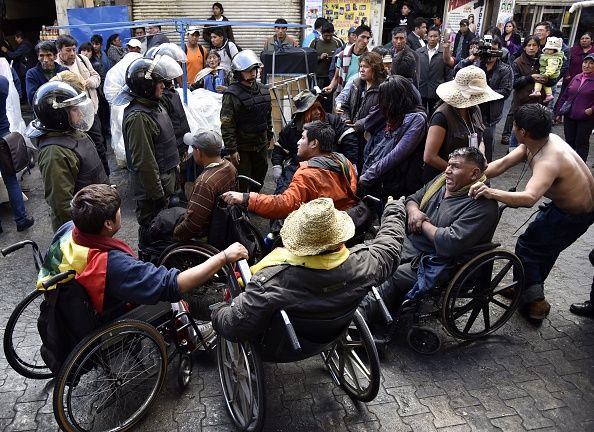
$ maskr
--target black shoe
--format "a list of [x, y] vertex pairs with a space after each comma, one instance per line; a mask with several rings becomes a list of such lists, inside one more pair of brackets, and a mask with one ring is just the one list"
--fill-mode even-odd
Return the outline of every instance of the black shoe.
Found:
[[575, 303], [570, 306], [570, 312], [571, 312], [577, 315], [583, 316], [594, 317], [594, 303], [593, 305], [590, 301], [586, 301], [582, 303]]
[[17, 224], [17, 231], [20, 232], [24, 231], [31, 227], [34, 223], [34, 218], [32, 217], [27, 217], [23, 223], [21, 224]]

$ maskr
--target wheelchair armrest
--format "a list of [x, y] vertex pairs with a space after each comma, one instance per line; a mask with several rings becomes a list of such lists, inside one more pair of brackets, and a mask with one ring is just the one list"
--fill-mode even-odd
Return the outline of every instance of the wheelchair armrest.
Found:
[[262, 188], [262, 184], [251, 178], [244, 175], [238, 175], [236, 178], [238, 182], [240, 181], [244, 181], [249, 184], [250, 184], [258, 189]]
[[297, 335], [291, 322], [286, 312], [281, 309], [280, 312], [287, 333], [292, 347], [294, 351], [301, 351], [301, 346], [298, 339]]

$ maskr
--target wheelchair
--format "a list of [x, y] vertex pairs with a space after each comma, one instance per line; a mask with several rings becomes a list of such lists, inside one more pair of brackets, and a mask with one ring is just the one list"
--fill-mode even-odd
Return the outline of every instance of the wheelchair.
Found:
[[[264, 373], [263, 362], [287, 363], [301, 360], [320, 354], [334, 382], [353, 398], [363, 402], [373, 401], [379, 390], [381, 375], [378, 353], [371, 334], [362, 316], [357, 310], [358, 303], [348, 312], [338, 316], [315, 318], [293, 315], [290, 318], [284, 309], [275, 314], [268, 329], [259, 340], [252, 342], [231, 342], [219, 335], [216, 350], [217, 363], [223, 392], [227, 408], [235, 425], [243, 431], [260, 431], [264, 425], [266, 400], [264, 384]], [[238, 265], [241, 276], [245, 284], [249, 281], [251, 274], [245, 261], [239, 261]], [[241, 292], [236, 280], [230, 284], [231, 297], [235, 297]]]
[[[427, 324], [431, 321], [437, 319], [449, 335], [456, 339], [467, 341], [473, 341], [487, 336], [502, 327], [511, 317], [518, 307], [525, 280], [523, 265], [518, 257], [512, 252], [502, 249], [498, 243], [488, 243], [476, 246], [466, 251], [465, 255], [447, 267], [435, 286], [425, 295], [416, 300], [405, 300], [401, 306], [395, 319], [404, 329], [408, 345], [416, 352], [422, 354], [433, 354], [441, 348], [442, 341], [438, 333]], [[387, 322], [392, 319], [381, 301], [380, 308]], [[503, 205], [499, 209], [499, 218], [507, 206]], [[380, 297], [377, 293], [376, 300]]]
[[[44, 291], [37, 290], [30, 294], [15, 308], [6, 327], [4, 338], [4, 348], [7, 360], [16, 372], [29, 378], [44, 379], [55, 377], [53, 396], [53, 407], [55, 419], [62, 430], [71, 431], [101, 430], [116, 431], [131, 431], [148, 411], [158, 395], [166, 376], [167, 366], [178, 356], [177, 382], [181, 391], [189, 384], [192, 373], [192, 353], [197, 350], [214, 350], [217, 336], [213, 333], [207, 338], [203, 338], [197, 323], [187, 310], [174, 308], [171, 303], [161, 302], [155, 305], [136, 307], [100, 327], [85, 337], [73, 348], [55, 376], [41, 357], [40, 350], [42, 341], [37, 330], [37, 322]], [[193, 245], [192, 254], [187, 254], [188, 245], [184, 245], [185, 259], [204, 260], [218, 252], [205, 245]], [[2, 250], [3, 256], [29, 245], [33, 247], [35, 267], [39, 268], [42, 262], [41, 255], [35, 241], [25, 240]], [[163, 264], [178, 264], [182, 249], [173, 245], [163, 256]], [[43, 283], [46, 289], [68, 278], [72, 274], [71, 270], [56, 275]], [[227, 266], [219, 272], [219, 277], [229, 277], [235, 273]]]

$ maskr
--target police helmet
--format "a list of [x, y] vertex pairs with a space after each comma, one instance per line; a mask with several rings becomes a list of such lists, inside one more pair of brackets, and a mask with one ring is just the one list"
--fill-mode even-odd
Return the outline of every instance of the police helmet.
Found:
[[231, 66], [234, 76], [237, 81], [241, 80], [241, 72], [250, 70], [257, 67], [258, 68], [264, 66], [260, 60], [253, 50], [243, 50], [235, 55], [232, 60], [232, 64]]
[[33, 110], [36, 117], [26, 130], [26, 135], [30, 137], [34, 137], [50, 131], [65, 131], [74, 129], [78, 130], [87, 131], [91, 128], [94, 118], [94, 106], [92, 101], [85, 92], [79, 93], [70, 85], [59, 81], [52, 81], [42, 85], [35, 93], [33, 101]]
[[132, 95], [154, 100], [154, 92], [156, 84], [160, 82], [174, 79], [183, 74], [182, 70], [178, 63], [169, 56], [156, 55], [154, 59], [144, 58], [140, 58], [133, 61], [128, 67], [126, 74], [126, 84]]

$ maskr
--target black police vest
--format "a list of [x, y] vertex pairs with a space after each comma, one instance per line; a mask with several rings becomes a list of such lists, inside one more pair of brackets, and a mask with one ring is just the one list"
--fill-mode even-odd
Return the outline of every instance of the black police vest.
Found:
[[82, 137], [77, 139], [72, 136], [67, 135], [57, 136], [44, 136], [39, 138], [38, 143], [38, 147], [39, 151], [50, 145], [56, 145], [73, 151], [79, 159], [79, 172], [75, 181], [74, 192], [78, 192], [82, 188], [92, 184], [109, 184], [109, 179], [106, 174], [94, 143], [86, 134]]
[[[157, 125], [160, 131], [154, 143], [154, 156], [161, 174], [165, 173], [176, 167], [180, 162], [175, 134], [171, 120], [165, 109], [162, 108], [152, 109], [134, 100], [130, 104], [124, 111], [124, 118], [134, 111], [141, 111], [147, 114]], [[129, 170], [134, 170], [132, 164], [127, 135], [124, 133], [124, 140], [127, 162]]]
[[267, 86], [259, 84], [254, 88], [248, 88], [238, 83], [233, 83], [224, 91], [237, 97], [242, 102], [242, 109], [235, 126], [242, 132], [257, 134], [266, 132], [267, 128], [267, 121], [271, 112], [271, 99], [269, 90]]

